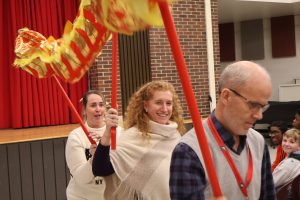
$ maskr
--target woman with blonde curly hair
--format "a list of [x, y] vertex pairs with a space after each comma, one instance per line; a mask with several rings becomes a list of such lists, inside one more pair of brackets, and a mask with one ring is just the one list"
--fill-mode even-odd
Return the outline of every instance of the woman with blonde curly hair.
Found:
[[[105, 199], [144, 199], [148, 200], [161, 199], [165, 200], [170, 199], [169, 190], [169, 173], [171, 154], [175, 146], [185, 131], [185, 128], [182, 116], [182, 109], [180, 105], [178, 97], [172, 84], [164, 81], [152, 81], [141, 87], [131, 98], [125, 114], [124, 127], [124, 132], [120, 133], [117, 143], [117, 149], [114, 151], [110, 151], [110, 132], [105, 132], [97, 148], [93, 162], [93, 171], [95, 176], [104, 176], [106, 182]], [[112, 109], [108, 112], [110, 117], [115, 118], [117, 111]]]

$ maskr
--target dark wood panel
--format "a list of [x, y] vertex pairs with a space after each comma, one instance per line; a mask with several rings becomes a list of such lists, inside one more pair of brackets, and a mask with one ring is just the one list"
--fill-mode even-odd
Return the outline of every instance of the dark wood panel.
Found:
[[19, 151], [18, 144], [10, 144], [7, 146], [8, 156], [8, 167], [9, 179], [10, 195], [10, 199], [13, 200], [18, 200], [22, 199], [21, 179], [20, 170], [20, 164]]
[[9, 200], [10, 199], [9, 188], [9, 183], [8, 170], [7, 149], [7, 145], [0, 145], [0, 180], [0, 189], [1, 199], [5, 200]]
[[46, 140], [42, 142], [43, 156], [44, 176], [45, 186], [45, 190], [46, 200], [55, 200], [56, 198], [56, 188], [54, 162], [55, 162], [54, 158], [53, 145], [53, 140]]
[[235, 59], [235, 38], [234, 27], [234, 23], [227, 23], [223, 24], [219, 24], [219, 34], [220, 52], [220, 60], [221, 62], [228, 61], [234, 61]]
[[69, 171], [66, 165], [65, 156], [65, 146], [67, 138], [58, 138], [60, 139], [39, 140], [39, 141], [15, 143], [10, 144], [0, 145], [0, 200], [41, 200], [45, 199], [52, 200], [66, 200], [66, 187], [69, 180]]
[[20, 164], [21, 176], [22, 194], [23, 200], [30, 200], [34, 199], [33, 186], [33, 180], [32, 178], [33, 174], [32, 169], [31, 150], [30, 143], [20, 143], [19, 147], [20, 151]]
[[121, 82], [122, 102], [123, 113], [124, 113], [131, 95], [142, 85], [147, 82], [151, 81], [151, 69], [150, 60], [149, 41], [148, 39], [149, 35], [148, 30], [135, 33], [131, 36], [123, 35], [119, 35], [119, 48], [120, 72], [121, 76], [120, 78]]
[[245, 60], [255, 60], [264, 59], [264, 36], [263, 23], [262, 19], [256, 19], [258, 20], [253, 20], [245, 21], [241, 22], [241, 41], [242, 59]]
[[272, 50], [272, 55], [274, 58], [285, 57], [296, 56], [296, 48], [295, 33], [295, 29], [294, 16], [292, 15], [290, 16], [275, 17], [271, 18], [271, 30]]
[[[65, 164], [66, 168], [65, 166], [66, 178], [66, 185], [68, 185], [70, 178], [70, 172], [66, 163], [66, 162], [65, 160]], [[65, 147], [67, 142], [67, 138], [65, 138], [64, 141], [64, 147]], [[65, 151], [65, 148], [64, 149]], [[64, 155], [65, 157], [65, 154]]]
[[65, 167], [66, 169], [65, 152], [65, 145], [64, 140], [59, 139], [55, 139], [54, 141], [53, 139], [53, 145], [55, 166], [55, 170], [56, 190], [56, 195], [58, 200], [66, 199], [66, 176], [67, 178]]
[[32, 156], [32, 162], [33, 178], [34, 198], [36, 200], [45, 200], [45, 189], [44, 176], [43, 157], [43, 152], [42, 145], [41, 141], [31, 142]]

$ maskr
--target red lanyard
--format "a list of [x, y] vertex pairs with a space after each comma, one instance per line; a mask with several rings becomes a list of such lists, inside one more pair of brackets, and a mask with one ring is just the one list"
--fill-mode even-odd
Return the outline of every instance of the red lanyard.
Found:
[[252, 155], [250, 149], [248, 145], [247, 146], [249, 150], [249, 157], [247, 174], [246, 179], [246, 184], [242, 179], [231, 157], [229, 152], [215, 127], [211, 119], [211, 117], [208, 117], [208, 125], [213, 134], [213, 135], [217, 142], [223, 154], [230, 166], [235, 176], [235, 177], [240, 189], [246, 198], [247, 197], [248, 197], [247, 187], [248, 187], [251, 181], [253, 173], [253, 166]]

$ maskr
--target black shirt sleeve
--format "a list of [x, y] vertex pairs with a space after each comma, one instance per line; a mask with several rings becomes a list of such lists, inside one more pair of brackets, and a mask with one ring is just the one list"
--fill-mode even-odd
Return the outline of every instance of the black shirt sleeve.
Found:
[[109, 151], [110, 153], [110, 146], [104, 146], [99, 143], [95, 152], [93, 161], [92, 166], [92, 170], [94, 175], [97, 176], [108, 176], [114, 173], [114, 170], [110, 160]]

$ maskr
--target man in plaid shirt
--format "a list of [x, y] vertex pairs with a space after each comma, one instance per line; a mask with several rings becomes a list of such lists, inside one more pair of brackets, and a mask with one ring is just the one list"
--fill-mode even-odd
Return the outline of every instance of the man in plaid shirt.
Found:
[[[270, 76], [264, 68], [255, 63], [247, 61], [240, 61], [227, 66], [222, 73], [219, 82], [220, 96], [216, 108], [208, 118], [203, 121], [203, 125], [222, 192], [225, 198], [234, 200], [245, 199], [257, 200], [255, 199], [270, 200], [276, 199], [276, 195], [273, 180], [269, 152], [262, 135], [252, 129], [255, 122], [262, 118], [262, 114], [268, 107], [268, 99], [270, 98], [272, 89]], [[213, 198], [212, 189], [207, 177], [207, 173], [203, 160], [204, 155], [202, 156], [194, 129], [192, 129], [182, 137], [180, 142], [173, 151], [170, 170], [170, 195], [172, 200], [201, 200]]]

